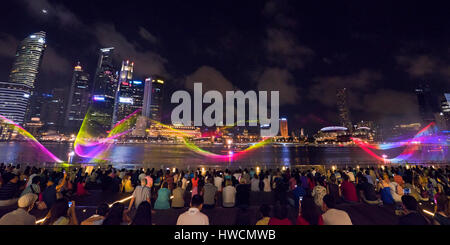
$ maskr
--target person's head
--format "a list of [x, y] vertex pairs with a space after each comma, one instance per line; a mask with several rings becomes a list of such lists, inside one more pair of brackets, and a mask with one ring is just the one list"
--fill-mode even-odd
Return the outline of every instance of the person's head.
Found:
[[191, 207], [194, 207], [199, 209], [200, 210], [202, 209], [203, 205], [203, 197], [199, 195], [194, 195], [192, 198], [191, 203]]
[[120, 203], [118, 202], [114, 204], [113, 205], [110, 209], [103, 223], [103, 225], [119, 225], [122, 223], [123, 219], [124, 208], [125, 208], [123, 203]]
[[168, 188], [168, 183], [166, 182], [164, 182], [162, 186], [162, 188]]
[[261, 209], [259, 209], [263, 217], [270, 217], [270, 213], [271, 209], [269, 205], [265, 204], [264, 204], [259, 208]]
[[141, 202], [138, 207], [136, 213], [136, 214], [132, 222], [132, 225], [152, 225], [151, 206], [147, 201]]
[[147, 179], [146, 178], [142, 178], [141, 181], [141, 186], [146, 186], [147, 184]]
[[18, 199], [18, 207], [27, 210], [25, 211], [29, 211], [33, 209], [35, 203], [38, 198], [38, 197], [36, 194], [32, 193], [27, 193]]
[[102, 216], [106, 216], [106, 214], [107, 214], [109, 210], [109, 206], [105, 203], [100, 204], [97, 208], [96, 213], [96, 214]]
[[52, 224], [61, 217], [67, 216], [69, 207], [68, 204], [68, 200], [64, 198], [59, 198], [61, 199], [57, 199], [53, 205], [52, 204], [51, 208], [48, 213], [46, 219], [43, 224], [46, 225], [50, 225]]
[[406, 212], [407, 211], [417, 211], [418, 207], [418, 204], [416, 200], [413, 196], [408, 195], [404, 195], [401, 197], [402, 203], [402, 205]]
[[284, 205], [277, 205], [276, 207], [275, 205], [274, 213], [274, 217], [280, 220], [286, 219], [288, 214], [288, 210], [286, 206]]
[[323, 197], [322, 211], [323, 210], [325, 212], [329, 209], [335, 208], [336, 202], [335, 198], [331, 195], [328, 194]]
[[34, 176], [32, 180], [32, 184], [34, 184], [39, 185], [41, 180], [41, 177], [39, 176]]
[[349, 176], [347, 174], [343, 174], [342, 177], [344, 181], [349, 181]]
[[301, 215], [309, 224], [313, 225], [317, 225], [318, 223], [319, 218], [320, 214], [320, 211], [318, 207], [314, 201], [314, 198], [310, 196], [305, 196], [301, 202]]
[[446, 194], [444, 193], [440, 193], [436, 195], [436, 207], [435, 205], [436, 212], [443, 212], [446, 216], [450, 216], [450, 203], [448, 198]]

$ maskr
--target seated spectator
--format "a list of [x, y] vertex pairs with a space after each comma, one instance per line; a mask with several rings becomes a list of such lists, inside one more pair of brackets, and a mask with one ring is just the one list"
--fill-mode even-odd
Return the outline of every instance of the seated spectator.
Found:
[[84, 177], [82, 177], [78, 183], [77, 181], [77, 186], [76, 195], [79, 196], [89, 195], [89, 192], [85, 189], [86, 183], [86, 178]]
[[335, 201], [334, 197], [330, 195], [325, 195], [323, 199], [323, 203], [322, 210], [324, 212], [322, 215], [323, 221], [325, 225], [352, 225], [351, 219], [347, 213], [347, 212], [341, 210], [335, 209], [336, 202]]
[[322, 216], [320, 212], [320, 210], [316, 203], [314, 198], [306, 195], [300, 203], [299, 208], [299, 214], [297, 220], [297, 225], [322, 225], [324, 224]]
[[[162, 188], [160, 188], [158, 192], [158, 196], [155, 202], [154, 207], [155, 210], [169, 209], [170, 207], [170, 203], [169, 203], [171, 191], [168, 189], [168, 183], [166, 182], [164, 182], [162, 186]], [[145, 180], [146, 181], [144, 177], [143, 180]], [[146, 185], [145, 188], [147, 188]]]
[[35, 225], [36, 218], [28, 213], [33, 209], [34, 205], [38, 198], [36, 194], [31, 193], [27, 193], [19, 198], [17, 205], [19, 205], [17, 209], [8, 213], [4, 215], [0, 219], [0, 225]]
[[151, 204], [145, 201], [139, 205], [131, 225], [152, 225], [152, 215]]
[[383, 179], [379, 184], [379, 187], [381, 196], [381, 200], [382, 200], [384, 204], [394, 204], [395, 202], [391, 194], [390, 182], [387, 175], [385, 175]]
[[366, 177], [368, 183], [373, 185], [374, 187], [375, 185], [375, 179], [373, 179], [373, 178], [370, 174], [370, 170], [366, 170], [365, 173], [364, 177]]
[[245, 178], [241, 178], [240, 182], [241, 183], [236, 186], [236, 206], [240, 207], [244, 207], [244, 208], [249, 206], [250, 192], [250, 185], [248, 184], [247, 183]]
[[183, 189], [182, 188], [182, 183], [181, 181], [177, 183], [177, 188], [174, 189], [172, 194], [173, 196], [172, 203], [172, 208], [183, 208], [185, 204], [184, 197], [185, 190]]
[[435, 214], [433, 217], [433, 224], [438, 225], [450, 225], [450, 203], [448, 198], [446, 194], [444, 193], [439, 193], [436, 195], [436, 199]]
[[102, 225], [106, 215], [107, 214], [109, 210], [109, 206], [105, 203], [103, 203], [98, 206], [95, 214], [85, 220], [81, 222], [81, 225]]
[[202, 206], [206, 209], [210, 208], [214, 208], [214, 207], [216, 203], [217, 188], [214, 184], [213, 186], [213, 180], [212, 178], [208, 178], [207, 183], [204, 185], [202, 193], [203, 193], [204, 205]]
[[268, 223], [268, 225], [292, 225], [292, 223], [288, 218], [288, 210], [287, 206], [283, 205], [276, 205], [275, 208], [274, 217], [271, 217]]
[[141, 185], [136, 187], [132, 195], [132, 199], [131, 199], [129, 204], [128, 211], [131, 211], [133, 206], [134, 203], [135, 205], [136, 210], [137, 208], [141, 202], [146, 201], [150, 203], [151, 203], [151, 199], [150, 201], [151, 195], [151, 190], [146, 185], [147, 183], [145, 178], [144, 177], [141, 181]]
[[202, 196], [198, 195], [194, 195], [196, 196], [193, 196], [191, 202], [191, 206], [188, 211], [185, 212], [178, 217], [176, 225], [209, 225], [209, 220], [208, 216], [207, 216], [201, 212], [203, 205], [203, 200]]
[[393, 181], [393, 177], [390, 177], [389, 180], [389, 184], [391, 196], [393, 197], [394, 201], [398, 203], [402, 202], [402, 200], [401, 198], [403, 194], [403, 190], [401, 186], [396, 182]]
[[260, 190], [259, 184], [260, 184], [259, 176], [258, 175], [254, 175], [254, 176], [251, 180], [251, 191], [254, 192], [259, 192]]
[[428, 223], [426, 219], [418, 212], [418, 204], [415, 198], [411, 196], [407, 195], [405, 195], [401, 197], [403, 210], [405, 214], [399, 218], [399, 225], [428, 225]]
[[223, 188], [222, 195], [222, 206], [225, 207], [233, 207], [235, 206], [236, 192], [236, 188], [232, 186], [232, 184], [230, 180], [228, 180], [227, 179], [225, 188]]
[[341, 202], [341, 192], [339, 187], [337, 183], [337, 180], [335, 174], [331, 174], [330, 179], [330, 181], [327, 185], [327, 194], [332, 195], [337, 204]]
[[31, 193], [38, 195], [41, 191], [40, 186], [40, 180], [41, 180], [40, 176], [34, 176], [32, 181], [30, 185], [25, 188], [21, 195], [22, 196], [26, 194]]
[[372, 184], [368, 183], [366, 176], [362, 176], [357, 186], [357, 190], [359, 190], [360, 196], [362, 200], [366, 203], [374, 205], [377, 205], [383, 202], [377, 197], [377, 196], [374, 188]]
[[134, 188], [131, 181], [131, 176], [129, 175], [125, 175], [122, 181], [122, 192], [128, 193], [132, 193], [134, 190]]
[[63, 198], [59, 198], [61, 199], [56, 200], [49, 211], [42, 225], [78, 225], [78, 222], [77, 217], [75, 211], [75, 202], [71, 200], [72, 204], [69, 208], [69, 203], [67, 199]]
[[395, 175], [393, 177], [393, 181], [397, 183], [398, 185], [402, 186], [404, 185], [404, 181], [399, 171], [396, 171]]
[[4, 183], [0, 189], [0, 206], [8, 206], [13, 204], [17, 202], [18, 200], [19, 182], [18, 184], [19, 178], [20, 177], [11, 173], [6, 173], [8, 174], [3, 174], [3, 177]]
[[[128, 225], [130, 222], [130, 220], [125, 209], [125, 207], [123, 203], [122, 203], [116, 202], [118, 203], [114, 203], [108, 212], [103, 221], [102, 225]], [[139, 204], [142, 203], [141, 201]]]
[[222, 178], [222, 174], [221, 172], [217, 172], [215, 177], [214, 178], [214, 184], [217, 188], [218, 193], [219, 192], [222, 192], [222, 184], [224, 180], [223, 176]]
[[345, 174], [343, 176], [343, 181], [340, 187], [342, 195], [345, 201], [350, 202], [358, 202], [358, 198], [356, 193], [356, 189], [354, 185], [354, 184], [349, 181], [349, 176]]
[[268, 225], [269, 221], [271, 217], [270, 218], [270, 213], [271, 211], [270, 206], [269, 206], [265, 204], [261, 206], [259, 210], [261, 214], [262, 218], [261, 219], [257, 221], [256, 225]]
[[323, 197], [327, 194], [327, 190], [325, 187], [324, 179], [323, 177], [319, 177], [317, 184], [313, 189], [311, 194], [314, 199], [314, 201], [318, 207], [322, 207]]
[[54, 202], [55, 203], [57, 199], [57, 193], [61, 193], [60, 192], [65, 184], [67, 175], [65, 172], [61, 180], [54, 176], [47, 182], [47, 187], [42, 193], [42, 200], [46, 205], [49, 210], [52, 206]]

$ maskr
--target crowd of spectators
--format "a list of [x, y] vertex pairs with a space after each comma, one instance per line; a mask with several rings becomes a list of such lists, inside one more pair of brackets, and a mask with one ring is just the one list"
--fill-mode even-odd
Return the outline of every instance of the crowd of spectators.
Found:
[[[346, 212], [336, 207], [341, 204], [346, 203], [350, 204], [363, 203], [380, 206], [394, 206], [399, 217], [399, 225], [449, 224], [449, 184], [450, 168], [446, 166], [437, 168], [429, 166], [400, 166], [356, 168], [351, 167], [338, 169], [334, 167], [326, 170], [322, 168], [282, 169], [261, 170], [257, 168], [231, 170], [201, 169], [182, 171], [175, 169], [139, 169], [135, 170], [117, 169], [110, 166], [104, 168], [98, 167], [53, 170], [31, 166], [24, 167], [1, 164], [0, 165], [0, 207], [17, 204], [18, 208], [0, 218], [0, 224], [15, 224], [32, 225], [37, 220], [28, 212], [34, 208], [48, 212], [42, 225], [78, 225], [75, 200], [79, 196], [91, 195], [88, 190], [99, 187], [104, 193], [130, 193], [132, 197], [128, 206], [118, 202], [110, 206], [104, 203], [98, 206], [96, 214], [81, 222], [80, 225], [119, 225], [123, 224], [140, 225], [152, 225], [152, 213], [160, 210], [190, 208], [178, 217], [177, 224], [182, 225], [192, 224], [209, 225], [209, 219], [201, 210], [218, 208], [237, 208], [236, 224], [250, 224], [249, 211], [251, 193], [272, 193], [275, 201], [274, 206], [266, 205], [260, 206], [260, 218], [255, 224], [260, 225], [351, 225], [352, 221]], [[419, 204], [425, 201], [433, 201], [435, 209], [431, 219], [422, 213]], [[294, 223], [288, 217], [288, 209], [294, 210], [299, 215]]]

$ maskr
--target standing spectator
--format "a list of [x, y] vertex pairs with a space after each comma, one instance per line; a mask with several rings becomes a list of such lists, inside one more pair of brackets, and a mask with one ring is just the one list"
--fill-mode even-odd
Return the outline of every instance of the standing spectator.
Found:
[[[161, 189], [158, 192], [158, 196], [156, 202], [155, 200], [154, 209], [156, 210], [169, 209], [170, 207], [170, 202], [169, 204], [170, 196], [170, 191], [168, 188], [168, 183], [166, 182], [164, 182]], [[142, 179], [146, 181], [146, 179], [144, 178]], [[149, 188], [147, 187], [145, 186], [145, 188]]]
[[230, 180], [228, 180], [227, 182], [226, 180], [226, 185], [224, 189], [223, 187], [222, 198], [222, 206], [225, 207], [234, 207], [235, 205], [236, 192], [236, 188], [232, 186], [232, 184]]
[[103, 203], [98, 206], [95, 214], [85, 220], [81, 222], [81, 225], [102, 225], [106, 215], [107, 214], [109, 210], [109, 206], [105, 203]]
[[214, 184], [217, 188], [218, 192], [222, 192], [222, 185], [224, 180], [222, 176], [221, 177], [222, 173], [220, 172], [216, 172], [216, 174], [214, 178]]
[[251, 180], [251, 191], [254, 192], [259, 192], [260, 190], [260, 186], [259, 188], [260, 181], [258, 175], [254, 175], [254, 176]]
[[269, 177], [271, 177], [267, 174], [266, 174], [263, 181], [264, 185], [264, 192], [271, 192], [270, 180]]
[[35, 225], [36, 219], [34, 216], [29, 214], [29, 213], [33, 208], [35, 203], [38, 198], [38, 196], [37, 195], [32, 193], [28, 193], [19, 198], [18, 203], [18, 209], [15, 210], [4, 215], [0, 220], [0, 225]]
[[296, 181], [297, 181], [297, 185], [296, 186], [292, 191], [292, 192], [294, 199], [294, 206], [298, 211], [299, 205], [300, 198], [306, 195], [306, 192], [302, 186], [302, 183], [299, 177]]
[[200, 195], [196, 195], [192, 197], [191, 204], [191, 208], [187, 211], [182, 214], [178, 217], [176, 225], [209, 225], [209, 221], [208, 216], [207, 216], [201, 212], [201, 210], [203, 206], [203, 199]]
[[309, 196], [305, 196], [301, 202], [299, 206], [299, 215], [297, 219], [297, 225], [323, 225], [324, 223], [319, 208], [316, 203], [314, 198], [313, 198]]
[[136, 212], [136, 214], [131, 224], [132, 225], [152, 225], [152, 217], [151, 212], [152, 214], [151, 205], [147, 201], [143, 201], [139, 206]]
[[428, 225], [428, 223], [426, 219], [418, 212], [418, 204], [415, 198], [411, 196], [407, 195], [405, 195], [401, 198], [402, 202], [402, 206], [405, 213], [405, 215], [399, 218], [399, 225]]
[[263, 204], [260, 208], [259, 210], [262, 216], [262, 218], [261, 219], [257, 221], [256, 225], [268, 225], [269, 222], [271, 217], [270, 216], [270, 212], [271, 210], [269, 205]]
[[323, 199], [323, 204], [322, 209], [324, 213], [322, 215], [324, 224], [327, 225], [353, 225], [349, 216], [346, 212], [341, 210], [335, 209], [335, 205], [336, 205], [334, 197], [330, 195], [325, 195]]

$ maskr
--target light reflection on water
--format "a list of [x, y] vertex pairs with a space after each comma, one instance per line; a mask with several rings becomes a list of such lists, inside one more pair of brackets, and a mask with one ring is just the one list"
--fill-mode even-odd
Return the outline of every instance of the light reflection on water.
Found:
[[[243, 167], [241, 168], [258, 166], [267, 168], [271, 167], [303, 165], [330, 164], [376, 164], [373, 158], [357, 147], [311, 147], [288, 145], [267, 145], [250, 152], [241, 158], [232, 161], [228, 160], [218, 160], [205, 157], [194, 153], [183, 145], [134, 144], [122, 144], [120, 145], [115, 145], [104, 155], [109, 159], [111, 163], [117, 167], [133, 168], [138, 167], [148, 168], [175, 167], [182, 169], [188, 168], [207, 167], [225, 167], [232, 168]], [[40, 154], [31, 146], [25, 142], [5, 143], [3, 141], [0, 145], [0, 162], [11, 163], [30, 163], [34, 164], [49, 161], [44, 155]], [[43, 145], [62, 160], [67, 160], [67, 155], [71, 150], [72, 145], [63, 143], [47, 143]], [[217, 146], [209, 146], [201, 147], [206, 150], [221, 154], [226, 154], [229, 150], [219, 145]], [[399, 154], [403, 149], [399, 148], [386, 152], [390, 157]], [[450, 158], [447, 150], [446, 153], [439, 156], [437, 160], [448, 160]], [[88, 163], [90, 159], [82, 159], [75, 157], [74, 162], [79, 162]]]

